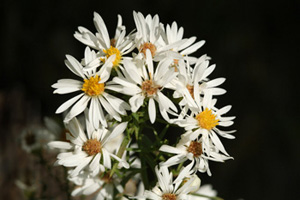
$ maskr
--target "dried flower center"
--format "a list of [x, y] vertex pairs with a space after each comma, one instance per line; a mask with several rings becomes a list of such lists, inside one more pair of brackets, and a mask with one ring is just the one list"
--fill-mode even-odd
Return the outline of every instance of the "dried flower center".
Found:
[[205, 110], [197, 115], [196, 118], [198, 121], [198, 125], [199, 123], [200, 127], [205, 129], [210, 130], [212, 129], [219, 124], [219, 122], [218, 124], [219, 119], [216, 119], [216, 115], [212, 114], [212, 110], [206, 108]]
[[202, 153], [202, 143], [200, 142], [195, 141], [191, 141], [191, 142], [188, 148], [187, 147], [187, 151], [193, 154], [195, 158], [196, 157], [199, 157]]
[[30, 131], [28, 131], [25, 136], [25, 140], [26, 144], [30, 146], [31, 145], [35, 144], [36, 142], [36, 136]]
[[151, 80], [147, 80], [143, 81], [141, 88], [144, 94], [148, 96], [148, 97], [153, 95], [157, 93], [157, 90], [161, 87], [157, 85], [154, 85], [156, 84], [152, 81], [154, 80], [149, 79]]
[[186, 87], [191, 95], [194, 100], [194, 86], [193, 85], [189, 85], [189, 83]]
[[110, 41], [111, 46], [114, 47], [115, 47], [116, 43], [116, 41], [113, 37]]
[[[112, 46], [111, 44], [110, 48], [105, 50], [105, 48], [103, 51], [106, 55], [106, 59], [107, 59], [111, 56], [115, 54], [116, 56], [115, 60], [113, 62], [113, 67], [115, 67], [119, 66], [119, 64], [122, 58], [122, 56], [119, 50], [113, 46], [114, 45], [116, 44], [114, 44]], [[99, 59], [103, 62], [105, 62], [105, 59], [103, 58]]]
[[100, 142], [96, 139], [90, 139], [88, 140], [83, 144], [82, 149], [84, 151], [90, 156], [92, 156], [96, 154], [101, 152], [102, 146]]
[[151, 54], [153, 58], [156, 52], [156, 46], [154, 44], [147, 42], [142, 45], [141, 46], [139, 50], [146, 56], [146, 50], [149, 49], [151, 53]]
[[173, 67], [175, 72], [178, 72], [178, 64], [179, 60], [177, 59], [173, 59], [173, 64], [172, 62], [171, 67]]
[[165, 200], [176, 200], [177, 198], [175, 194], [167, 193], [166, 193], [162, 195], [162, 199]]
[[113, 182], [113, 178], [110, 176], [110, 172], [106, 172], [101, 174], [100, 175], [100, 179], [106, 183], [112, 183]]
[[99, 83], [100, 79], [101, 80], [99, 76], [97, 75], [94, 77], [90, 77], [90, 79], [84, 79], [84, 83], [81, 90], [85, 92], [88, 96], [97, 96], [103, 93], [104, 91], [104, 83]]

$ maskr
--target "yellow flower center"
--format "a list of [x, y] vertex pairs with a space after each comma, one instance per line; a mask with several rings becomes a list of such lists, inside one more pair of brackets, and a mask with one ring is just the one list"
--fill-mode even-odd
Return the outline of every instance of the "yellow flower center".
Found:
[[196, 157], [199, 157], [202, 153], [202, 143], [200, 142], [195, 141], [191, 141], [191, 142], [188, 148], [187, 147], [187, 151], [193, 154], [195, 158]]
[[83, 144], [82, 149], [84, 151], [90, 156], [92, 156], [96, 154], [101, 152], [102, 146], [100, 142], [96, 139], [90, 139], [88, 140]]
[[103, 51], [106, 55], [106, 59], [105, 58], [101, 58], [99, 59], [103, 62], [105, 62], [105, 60], [109, 58], [110, 56], [115, 54], [116, 56], [115, 60], [113, 62], [113, 67], [115, 67], [119, 66], [119, 64], [122, 58], [121, 52], [116, 48], [113, 46], [114, 44], [108, 49], [105, 50], [105, 48]]
[[166, 193], [162, 195], [162, 199], [165, 200], [176, 200], [177, 198], [175, 194], [167, 193]]
[[81, 90], [85, 92], [88, 96], [97, 96], [103, 93], [105, 88], [105, 87], [104, 83], [100, 83], [98, 82], [102, 79], [97, 75], [94, 77], [90, 77], [90, 79], [84, 79], [84, 83]]
[[151, 54], [153, 58], [156, 52], [156, 46], [154, 44], [147, 42], [142, 45], [141, 46], [139, 50], [141, 52], [146, 56], [146, 50], [149, 49], [151, 53]]
[[141, 88], [143, 92], [143, 94], [148, 96], [148, 97], [153, 95], [157, 93], [157, 90], [161, 87], [157, 85], [156, 86], [152, 79], [148, 80], [143, 81]]
[[205, 110], [197, 115], [196, 118], [198, 121], [198, 125], [199, 123], [200, 127], [205, 129], [210, 130], [212, 129], [219, 124], [219, 122], [218, 124], [219, 119], [216, 119], [216, 115], [212, 114], [212, 110], [206, 108]]

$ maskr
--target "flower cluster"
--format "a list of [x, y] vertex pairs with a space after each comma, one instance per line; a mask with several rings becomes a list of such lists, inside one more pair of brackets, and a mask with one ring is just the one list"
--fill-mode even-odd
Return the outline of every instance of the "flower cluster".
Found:
[[[216, 66], [210, 64], [210, 56], [204, 55], [198, 58], [191, 55], [206, 43], [202, 40], [197, 42], [195, 37], [183, 38], [183, 28], [178, 26], [176, 22], [166, 26], [159, 21], [158, 15], [144, 17], [141, 13], [132, 12], [136, 28], [128, 34], [119, 14], [114, 38], [110, 36], [103, 20], [98, 13], [94, 13], [95, 33], [83, 27], [79, 27], [73, 36], [86, 46], [83, 59], [79, 60], [70, 55], [66, 56], [65, 65], [80, 79], [61, 79], [52, 85], [56, 94], [78, 93], [57, 108], [56, 113], [65, 113], [64, 121], [67, 131], [65, 141], [53, 141], [48, 144], [49, 147], [61, 150], [57, 157], [56, 164], [70, 168], [67, 178], [77, 186], [71, 195], [94, 195], [94, 199], [125, 199], [129, 198], [173, 200], [178, 199], [200, 199], [199, 189], [200, 185], [199, 173], [212, 174], [209, 167], [209, 161], [223, 162], [231, 158], [225, 149], [219, 137], [233, 139], [232, 131], [220, 130], [233, 124], [234, 117], [224, 117], [231, 107], [216, 108], [216, 96], [224, 94], [225, 90], [219, 87], [225, 80], [225, 78], [208, 79]], [[165, 135], [170, 126], [183, 128], [175, 144], [170, 144]], [[84, 121], [79, 123], [78, 116], [84, 116]], [[155, 172], [157, 180], [150, 174]]]

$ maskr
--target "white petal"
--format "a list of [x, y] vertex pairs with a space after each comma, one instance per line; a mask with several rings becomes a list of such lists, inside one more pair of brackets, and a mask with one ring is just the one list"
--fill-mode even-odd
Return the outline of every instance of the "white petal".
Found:
[[68, 68], [75, 74], [78, 76], [82, 77], [84, 80], [85, 76], [83, 72], [83, 67], [74, 57], [70, 55], [66, 55], [67, 60], [65, 60], [65, 63]]
[[225, 114], [229, 111], [231, 111], [229, 110], [233, 107], [231, 105], [227, 105], [229, 106], [226, 106], [220, 109], [215, 113], [219, 115]]
[[136, 112], [140, 107], [143, 103], [144, 101], [144, 97], [139, 94], [132, 96], [129, 100], [129, 102], [131, 106], [131, 110], [132, 112]]
[[90, 156], [82, 160], [82, 162], [71, 172], [70, 176], [73, 177], [78, 175], [81, 170], [87, 166], [92, 159], [94, 157]]
[[58, 114], [64, 112], [66, 110], [72, 105], [80, 98], [85, 94], [83, 93], [81, 94], [80, 94], [72, 98], [64, 103], [57, 109], [55, 113]]
[[124, 123], [121, 123], [114, 128], [113, 130], [105, 140], [103, 140], [103, 145], [110, 140], [115, 138], [124, 132], [127, 126], [127, 122], [122, 122]]
[[94, 24], [97, 30], [101, 35], [104, 40], [105, 44], [105, 48], [107, 49], [110, 48], [110, 40], [106, 26], [103, 20], [99, 14], [95, 12], [94, 13]]
[[121, 121], [121, 117], [119, 115], [113, 108], [104, 98], [105, 97], [99, 97], [99, 99], [102, 105], [107, 112], [114, 118], [118, 121]]
[[108, 151], [105, 151], [107, 150], [103, 148], [102, 150], [103, 160], [103, 164], [106, 168], [111, 169], [111, 161], [110, 156]]
[[155, 122], [156, 116], [156, 110], [155, 103], [153, 99], [154, 98], [150, 98], [149, 100], [148, 111], [150, 120], [152, 124]]
[[100, 107], [99, 103], [100, 104], [97, 97], [93, 97], [92, 99], [91, 97], [91, 102], [89, 112], [89, 119], [92, 123], [94, 128], [97, 129], [99, 128], [99, 123], [101, 115], [100, 114], [99, 109], [100, 111], [99, 105]]
[[73, 145], [68, 142], [56, 141], [52, 141], [54, 142], [49, 142], [48, 145], [49, 147], [54, 148], [63, 149], [67, 150], [73, 148]]
[[85, 95], [86, 96], [84, 96], [72, 107], [70, 111], [65, 118], [64, 121], [65, 122], [67, 123], [68, 122], [73, 118], [84, 111], [84, 110], [87, 106], [88, 103], [91, 98], [90, 97]]
[[94, 158], [90, 164], [89, 167], [91, 171], [93, 171], [99, 166], [100, 162], [101, 155], [99, 152]]

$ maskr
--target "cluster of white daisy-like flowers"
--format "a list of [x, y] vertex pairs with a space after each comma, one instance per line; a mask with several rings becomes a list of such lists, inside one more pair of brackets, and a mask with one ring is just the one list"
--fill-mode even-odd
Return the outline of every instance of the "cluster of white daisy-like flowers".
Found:
[[[230, 139], [234, 138], [233, 131], [220, 130], [219, 127], [227, 127], [233, 124], [234, 117], [223, 117], [231, 109], [231, 105], [217, 109], [215, 96], [225, 94], [225, 90], [219, 87], [226, 79], [218, 78], [211, 80], [208, 77], [216, 67], [210, 64], [210, 58], [206, 55], [196, 58], [191, 55], [203, 45], [204, 41], [195, 42], [197, 37], [183, 38], [183, 27], [178, 27], [176, 22], [166, 26], [159, 21], [158, 15], [145, 17], [140, 13], [133, 12], [136, 29], [127, 34], [120, 15], [118, 21], [114, 38], [109, 36], [105, 23], [99, 14], [94, 13], [94, 24], [97, 30], [96, 34], [83, 27], [79, 27], [73, 36], [86, 46], [83, 59], [78, 60], [70, 55], [66, 56], [65, 64], [75, 75], [79, 76], [79, 80], [69, 79], [61, 79], [52, 85], [56, 94], [64, 94], [77, 92], [78, 94], [64, 103], [57, 109], [56, 113], [65, 113], [64, 121], [67, 131], [65, 141], [55, 141], [48, 143], [49, 147], [62, 150], [57, 157], [56, 165], [62, 165], [69, 168], [68, 179], [78, 186], [72, 191], [72, 196], [83, 195], [94, 195], [95, 199], [155, 199], [169, 200], [210, 198], [201, 193], [199, 174], [206, 172], [210, 177], [211, 173], [209, 166], [210, 161], [223, 162], [230, 158], [218, 136]], [[178, 136], [176, 144], [169, 144], [167, 137]], [[168, 133], [168, 127], [178, 127], [178, 133]], [[76, 118], [80, 115], [85, 117], [81, 122]]]

